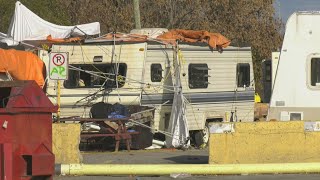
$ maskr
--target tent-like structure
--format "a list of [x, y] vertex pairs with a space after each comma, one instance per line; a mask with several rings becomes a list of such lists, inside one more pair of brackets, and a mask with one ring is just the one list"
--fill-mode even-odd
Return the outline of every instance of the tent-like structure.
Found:
[[15, 5], [15, 11], [13, 17], [12, 17], [10, 26], [8, 30], [6, 43], [9, 45], [15, 45], [19, 43], [19, 42], [28, 41], [46, 40], [49, 35], [50, 35], [52, 39], [56, 39], [67, 38], [74, 36], [95, 35], [100, 35], [100, 22], [95, 22], [91, 23], [72, 26], [62, 26], [54, 24], [44, 20], [37, 15], [31, 11], [21, 3], [18, 0]]

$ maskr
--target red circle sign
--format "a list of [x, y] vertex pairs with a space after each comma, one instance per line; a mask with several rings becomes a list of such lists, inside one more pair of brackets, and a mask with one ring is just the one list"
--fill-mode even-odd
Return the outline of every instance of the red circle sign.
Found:
[[65, 57], [61, 54], [55, 54], [52, 59], [54, 65], [58, 66], [62, 66], [65, 62]]

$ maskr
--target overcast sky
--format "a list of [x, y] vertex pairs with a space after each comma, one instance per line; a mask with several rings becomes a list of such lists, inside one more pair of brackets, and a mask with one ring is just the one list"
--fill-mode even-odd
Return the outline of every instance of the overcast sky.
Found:
[[320, 0], [276, 0], [275, 7], [276, 11], [276, 15], [281, 17], [284, 23], [286, 23], [287, 20], [290, 15], [296, 11], [320, 11]]

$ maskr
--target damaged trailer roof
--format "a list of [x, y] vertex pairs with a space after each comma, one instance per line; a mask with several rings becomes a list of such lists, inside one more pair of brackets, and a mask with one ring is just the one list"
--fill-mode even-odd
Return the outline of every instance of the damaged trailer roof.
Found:
[[[149, 36], [148, 34], [136, 34], [139, 31], [134, 31], [135, 34], [131, 33], [127, 34], [123, 33], [110, 33], [97, 38], [91, 39], [87, 39], [83, 42], [88, 43], [98, 43], [114, 41], [119, 42], [142, 42], [153, 41], [165, 44], [170, 44], [175, 45], [177, 41], [185, 42], [190, 43], [199, 43], [199, 42], [208, 44], [212, 48], [225, 48], [229, 46], [231, 42], [229, 39], [219, 33], [213, 33], [203, 30], [196, 31], [196, 30], [173, 29], [167, 32], [165, 31], [156, 37]], [[144, 33], [144, 28], [140, 30]]]

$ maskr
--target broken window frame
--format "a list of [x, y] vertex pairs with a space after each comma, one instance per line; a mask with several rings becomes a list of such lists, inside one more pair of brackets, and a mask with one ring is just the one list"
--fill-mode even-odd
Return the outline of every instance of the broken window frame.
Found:
[[163, 72], [162, 65], [159, 63], [153, 63], [155, 64], [151, 64], [150, 71], [151, 81], [154, 82], [161, 82], [163, 78], [162, 73]]
[[236, 75], [237, 87], [249, 87], [250, 85], [250, 64], [248, 63], [238, 63], [236, 69]]
[[[105, 87], [108, 88], [115, 88], [117, 87], [116, 82], [116, 76], [114, 75], [116, 71], [116, 68], [119, 67], [118, 71], [118, 75], [119, 75], [123, 76], [123, 78], [118, 77], [118, 87], [120, 88], [124, 86], [125, 82], [125, 78], [127, 71], [127, 65], [124, 63], [115, 64], [107, 63], [101, 63], [97, 64], [70, 64], [71, 66], [82, 69], [83, 71], [75, 70], [71, 68], [69, 68], [69, 75], [68, 80], [65, 80], [63, 84], [64, 88], [68, 89], [81, 88], [99, 88], [102, 86], [106, 79], [98, 76], [105, 76], [110, 79], [105, 83]], [[90, 73], [98, 74], [97, 75], [89, 74]], [[84, 82], [80, 82], [80, 78], [82, 81]]]

